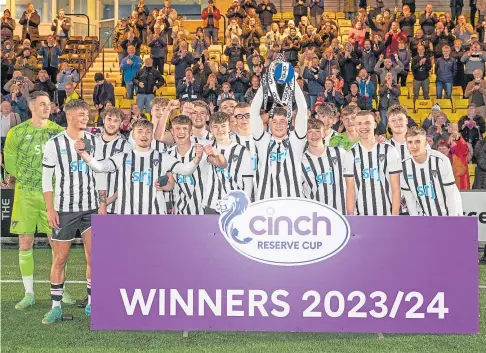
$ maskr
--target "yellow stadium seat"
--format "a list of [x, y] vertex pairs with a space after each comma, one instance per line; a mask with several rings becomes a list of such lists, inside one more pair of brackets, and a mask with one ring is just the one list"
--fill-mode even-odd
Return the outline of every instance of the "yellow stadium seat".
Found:
[[344, 12], [337, 12], [336, 15], [336, 19], [344, 19], [345, 17], [345, 16]]
[[167, 85], [169, 86], [172, 85], [172, 86], [175, 85], [175, 75], [164, 75], [165, 80]]
[[427, 119], [430, 114], [430, 110], [428, 109], [419, 109], [417, 112], [417, 113], [412, 114], [411, 116], [420, 126], [424, 120]]
[[346, 43], [348, 40], [348, 35], [346, 34], [347, 35], [342, 35], [341, 38], [341, 43]]
[[432, 100], [428, 99], [430, 100], [416, 100], [415, 105], [415, 110], [422, 109], [427, 109], [430, 111], [431, 107], [432, 109], [433, 104]]
[[430, 82], [431, 84], [436, 82], [436, 76], [435, 74], [431, 74], [429, 80], [430, 78]]
[[457, 112], [453, 112], [449, 113], [445, 112], [448, 118], [451, 123], [457, 123], [460, 119], [462, 116], [461, 114], [460, 116]]
[[454, 86], [452, 90], [452, 96], [457, 96], [461, 97], [463, 96], [462, 87], [458, 86]]
[[449, 99], [435, 99], [435, 104], [439, 104], [440, 108], [441, 106], [441, 111], [443, 111], [445, 109], [451, 109], [452, 111], [452, 101]]
[[175, 96], [176, 94], [176, 88], [174, 87], [162, 87], [161, 90], [161, 95], [164, 96]]
[[146, 119], [150, 121], [151, 120], [151, 116], [150, 113], [145, 113]]
[[467, 108], [462, 108], [460, 109], [456, 109], [455, 113], [459, 118], [463, 116], [467, 115]]
[[468, 99], [454, 99], [453, 101], [453, 105], [455, 109], [455, 110], [462, 109], [466, 109], [469, 103]]
[[325, 12], [324, 11], [325, 15], [327, 15], [329, 19], [336, 19], [336, 13], [334, 12]]
[[436, 95], [436, 85], [434, 84], [435, 85], [430, 85], [429, 88], [429, 96], [431, 97], [435, 97]]
[[120, 109], [130, 109], [132, 104], [136, 103], [135, 102], [135, 100], [126, 99], [122, 99], [120, 102]]
[[470, 176], [471, 175], [475, 175], [476, 164], [470, 164], [468, 166]]
[[400, 87], [401, 94], [399, 94], [403, 97], [410, 98], [410, 94], [409, 87]]
[[342, 31], [342, 27], [351, 27], [352, 23], [352, 21], [351, 20], [341, 19], [336, 20], [338, 21], [338, 25]]
[[115, 87], [114, 89], [114, 93], [116, 98], [124, 98], [126, 95], [126, 91], [125, 87]]
[[221, 54], [223, 51], [221, 45], [210, 45], [209, 50], [208, 48], [209, 53], [211, 53], [216, 52]]
[[413, 111], [414, 107], [414, 104], [412, 99], [402, 99], [401, 101], [400, 99], [400, 104], [406, 108], [411, 111]]
[[340, 34], [343, 35], [349, 35], [350, 27], [346, 27], [342, 26], [344, 27], [340, 27]]

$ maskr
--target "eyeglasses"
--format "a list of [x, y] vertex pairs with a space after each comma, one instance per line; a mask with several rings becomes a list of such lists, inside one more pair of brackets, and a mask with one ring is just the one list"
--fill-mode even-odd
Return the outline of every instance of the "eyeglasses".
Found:
[[250, 114], [248, 113], [244, 114], [236, 114], [235, 117], [237, 119], [248, 119], [250, 118]]

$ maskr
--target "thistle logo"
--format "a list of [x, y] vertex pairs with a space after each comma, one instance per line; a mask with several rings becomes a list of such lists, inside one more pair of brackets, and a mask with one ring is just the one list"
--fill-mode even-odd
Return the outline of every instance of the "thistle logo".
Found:
[[241, 191], [233, 191], [220, 201], [218, 205], [221, 215], [219, 221], [220, 229], [228, 242], [236, 251], [252, 260], [278, 266], [293, 266], [306, 265], [325, 260], [335, 255], [345, 247], [350, 237], [350, 228], [346, 218], [336, 210], [318, 202], [312, 200], [297, 198], [284, 198], [263, 200], [251, 204], [246, 194]]

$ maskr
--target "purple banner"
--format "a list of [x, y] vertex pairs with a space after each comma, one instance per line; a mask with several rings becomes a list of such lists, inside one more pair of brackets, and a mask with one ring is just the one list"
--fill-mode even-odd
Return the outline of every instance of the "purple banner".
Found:
[[[451, 333], [471, 334], [479, 331], [477, 243], [478, 227], [476, 219], [465, 217], [372, 217], [325, 218], [314, 214], [308, 218], [300, 217], [292, 224], [277, 225], [279, 218], [256, 216], [245, 226], [260, 238], [242, 238], [216, 216], [93, 216], [92, 330], [190, 330], [257, 331]], [[285, 225], [299, 229], [296, 235], [290, 231], [280, 239], [291, 235], [295, 241], [263, 241], [268, 234], [280, 234]], [[243, 251], [227, 239], [229, 232], [239, 244], [253, 244], [253, 250]], [[275, 263], [272, 255], [281, 250], [281, 262]], [[342, 236], [333, 245], [334, 232], [339, 231]], [[306, 258], [313, 246], [315, 257]], [[321, 239], [322, 232], [318, 226], [328, 230]], [[322, 251], [330, 243], [330, 250]]]

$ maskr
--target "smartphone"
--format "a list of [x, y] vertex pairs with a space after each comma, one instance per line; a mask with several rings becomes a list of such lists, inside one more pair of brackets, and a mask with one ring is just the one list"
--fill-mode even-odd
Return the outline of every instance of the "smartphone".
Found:
[[164, 176], [159, 176], [158, 181], [159, 186], [162, 187], [166, 186], [167, 185], [169, 180], [169, 176], [167, 175], [162, 175]]
[[91, 141], [92, 140], [84, 138], [86, 139], [83, 139], [83, 144], [84, 142], [85, 148], [82, 150], [89, 152], [91, 151]]

